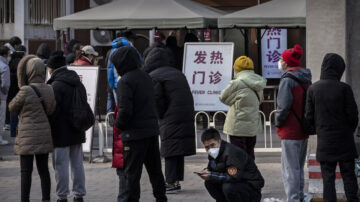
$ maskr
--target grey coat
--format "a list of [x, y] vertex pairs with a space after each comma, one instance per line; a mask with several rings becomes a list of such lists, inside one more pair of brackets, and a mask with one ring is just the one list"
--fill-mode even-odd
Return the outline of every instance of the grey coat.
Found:
[[10, 70], [8, 64], [8, 62], [4, 57], [0, 56], [0, 98], [1, 100], [5, 100], [7, 99], [7, 95], [10, 87]]

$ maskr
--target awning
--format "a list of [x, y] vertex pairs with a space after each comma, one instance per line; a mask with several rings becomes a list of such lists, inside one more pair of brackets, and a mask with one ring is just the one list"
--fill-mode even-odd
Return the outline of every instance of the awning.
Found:
[[76, 29], [150, 29], [154, 28], [163, 29], [188, 28], [189, 29], [200, 28], [217, 27], [217, 21], [218, 17], [225, 13], [213, 8], [188, 0], [118, 0], [107, 4], [59, 18], [54, 19], [53, 28], [57, 30], [69, 28]]
[[306, 0], [272, 0], [272, 1], [242, 10], [226, 15], [219, 17], [218, 24], [219, 28], [249, 27], [256, 27], [260, 28], [267, 27], [282, 27], [286, 28], [295, 27], [306, 27]]

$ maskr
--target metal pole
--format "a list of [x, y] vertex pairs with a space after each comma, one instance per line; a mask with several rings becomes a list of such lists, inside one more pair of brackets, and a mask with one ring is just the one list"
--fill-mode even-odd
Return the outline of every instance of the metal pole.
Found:
[[56, 30], [56, 50], [61, 50], [61, 39], [60, 30]]
[[245, 55], [248, 56], [249, 56], [249, 45], [248, 34], [248, 30], [246, 27], [244, 30], [244, 34], [245, 48]]
[[149, 31], [149, 47], [154, 43], [154, 39], [155, 29], [154, 27], [153, 29]]
[[224, 30], [223, 29], [219, 29], [219, 42], [224, 42]]

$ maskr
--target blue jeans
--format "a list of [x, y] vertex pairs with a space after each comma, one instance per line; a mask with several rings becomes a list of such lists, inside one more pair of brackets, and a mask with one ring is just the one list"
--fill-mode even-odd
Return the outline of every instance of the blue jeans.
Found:
[[14, 115], [11, 112], [10, 114], [10, 133], [11, 137], [16, 137], [17, 134], [16, 131], [18, 124], [18, 116]]
[[304, 167], [306, 156], [308, 139], [302, 140], [288, 140], [284, 139], [281, 140], [282, 152], [281, 159], [282, 171], [282, 175], [284, 187], [288, 202], [299, 202], [304, 199]]
[[107, 95], [107, 113], [112, 112], [114, 112], [115, 106], [114, 96], [112, 92], [108, 92]]

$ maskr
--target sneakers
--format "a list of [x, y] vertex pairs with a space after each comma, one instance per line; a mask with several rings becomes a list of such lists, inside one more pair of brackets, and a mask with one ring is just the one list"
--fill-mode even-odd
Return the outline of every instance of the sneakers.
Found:
[[8, 143], [8, 141], [4, 140], [3, 139], [1, 135], [0, 137], [0, 145], [7, 145]]
[[4, 132], [6, 130], [10, 130], [10, 126], [11, 125], [7, 124], [3, 127]]
[[78, 198], [75, 198], [74, 196], [73, 201], [74, 202], [84, 202], [83, 198], [82, 197]]
[[181, 190], [181, 185], [178, 183], [174, 183], [170, 184], [166, 184], [166, 193], [172, 194], [170, 193], [176, 193]]

